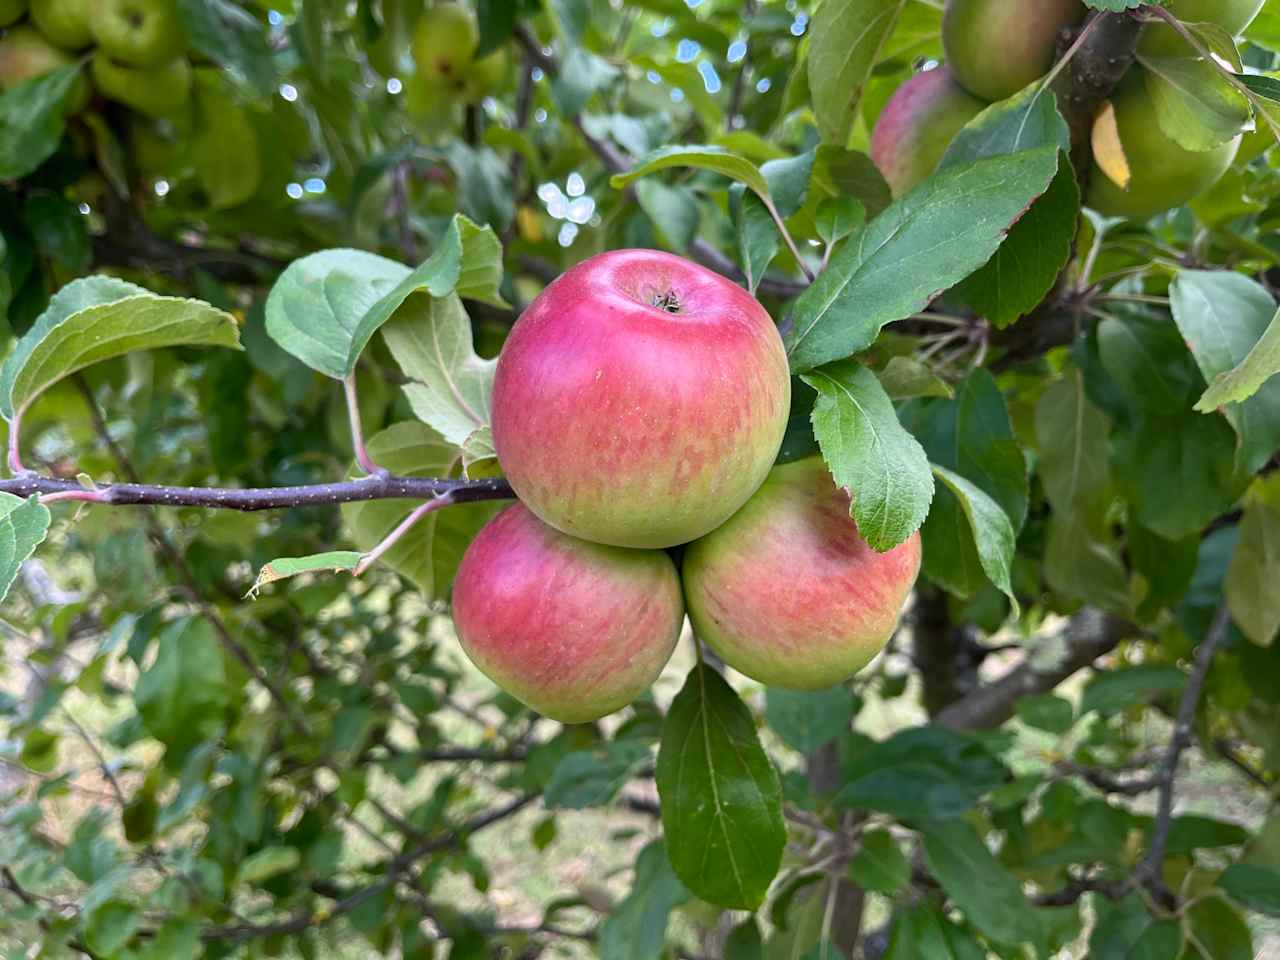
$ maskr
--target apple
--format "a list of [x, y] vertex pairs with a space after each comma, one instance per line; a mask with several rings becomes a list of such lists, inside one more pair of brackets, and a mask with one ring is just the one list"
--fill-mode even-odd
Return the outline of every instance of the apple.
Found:
[[1091, 168], [1085, 204], [1105, 216], [1121, 216], [1141, 220], [1187, 202], [1216, 183], [1231, 165], [1239, 148], [1241, 137], [1207, 151], [1188, 151], [1165, 135], [1159, 125], [1150, 99], [1146, 92], [1142, 67], [1136, 66], [1130, 69], [1110, 97], [1120, 139], [1130, 171], [1130, 181], [1125, 189], [1119, 186], [1094, 162]]
[[185, 49], [185, 37], [174, 0], [96, 0], [89, 24], [101, 50], [119, 64], [137, 67], [157, 67], [173, 62]]
[[435, 4], [427, 9], [417, 21], [411, 41], [411, 51], [420, 77], [430, 85], [444, 87], [459, 93], [464, 92], [479, 39], [479, 34], [475, 16], [467, 6], [451, 1]]
[[1088, 11], [1080, 0], [948, 0], [943, 17], [942, 38], [947, 60], [957, 81], [971, 93], [991, 102], [1005, 99], [1047, 73], [1053, 64], [1061, 31], [1080, 22]]
[[[63, 66], [72, 64], [76, 61], [66, 52], [50, 44], [41, 33], [31, 26], [24, 24], [7, 30], [0, 38], [0, 91], [4, 91]], [[74, 80], [67, 109], [71, 113], [79, 112], [89, 101], [89, 87], [82, 74]]]
[[572, 267], [545, 289], [518, 319], [498, 358], [492, 400], [492, 432], [499, 463], [519, 498], [544, 521], [570, 535], [601, 543], [638, 548], [663, 548], [698, 538], [729, 518], [764, 481], [780, 447], [789, 414], [790, 382], [783, 342], [768, 313], [750, 294], [727, 279], [678, 256], [652, 250], [626, 249], [599, 254]]
[[800, 690], [820, 689], [840, 683], [870, 662], [892, 637], [921, 565], [921, 547], [918, 533], [887, 553], [876, 553], [861, 537], [850, 512], [850, 497], [835, 485], [821, 458], [813, 457], [775, 467], [759, 491], [727, 523], [685, 549], [682, 573], [689, 616], [697, 635], [731, 667], [768, 686]]
[[504, 50], [497, 50], [480, 59], [473, 61], [467, 74], [460, 97], [467, 103], [476, 103], [501, 86], [508, 72], [509, 60]]
[[104, 96], [151, 117], [165, 117], [178, 113], [190, 102], [193, 82], [191, 66], [185, 57], [179, 57], [157, 67], [146, 68], [129, 66], [116, 61], [99, 49], [92, 58], [92, 74], [95, 85]]
[[[1208, 22], [1217, 24], [1234, 37], [1242, 34], [1264, 6], [1265, 0], [1165, 0], [1164, 6], [1179, 19], [1188, 23]], [[1138, 49], [1140, 54], [1153, 57], [1170, 57], [1189, 56], [1195, 54], [1185, 40], [1168, 23], [1152, 22], [1144, 26]]]
[[89, 26], [90, 14], [90, 0], [31, 0], [30, 7], [31, 18], [39, 30], [54, 44], [68, 50], [80, 50], [90, 45], [94, 40]]
[[0, 0], [0, 27], [6, 27], [16, 22], [27, 13], [27, 0]]
[[651, 685], [669, 659], [681, 631], [684, 614], [679, 578], [672, 560], [664, 552], [631, 550], [591, 543], [570, 537], [540, 522], [524, 505], [516, 504], [502, 511], [482, 529], [466, 550], [453, 586], [453, 617], [462, 649], [477, 668], [503, 689], [539, 713], [568, 724], [592, 721], [626, 706]]
[[875, 124], [870, 145], [870, 155], [896, 197], [908, 192], [933, 173], [951, 141], [963, 126], [980, 113], [988, 104], [967, 92], [956, 83], [946, 66], [913, 75], [900, 86], [882, 110]]

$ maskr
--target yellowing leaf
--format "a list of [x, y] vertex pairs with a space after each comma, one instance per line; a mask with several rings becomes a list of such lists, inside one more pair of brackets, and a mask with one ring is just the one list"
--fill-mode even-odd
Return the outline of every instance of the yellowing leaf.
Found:
[[1108, 100], [1103, 103], [1096, 114], [1091, 136], [1091, 146], [1094, 160], [1106, 176], [1123, 189], [1127, 189], [1131, 178], [1131, 171], [1120, 137], [1113, 104]]

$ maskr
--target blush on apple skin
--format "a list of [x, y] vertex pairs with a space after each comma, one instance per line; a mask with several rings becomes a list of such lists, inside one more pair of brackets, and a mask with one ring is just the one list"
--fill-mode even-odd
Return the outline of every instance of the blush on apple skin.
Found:
[[788, 365], [780, 335], [767, 312], [749, 293], [721, 276], [677, 256], [650, 250], [622, 250], [600, 254], [573, 267], [551, 284], [522, 314], [499, 356], [493, 394], [492, 430], [499, 461], [516, 494], [542, 519], [563, 532], [595, 542], [635, 548], [662, 548], [696, 539], [729, 518], [763, 482], [781, 446], [791, 401]]
[[453, 587], [453, 617], [463, 651], [481, 671], [503, 689], [538, 712], [565, 723], [589, 722], [618, 710], [635, 699], [651, 685], [670, 658], [685, 618], [677, 568], [665, 553], [612, 547], [574, 539], [542, 523], [520, 503], [506, 508], [480, 531], [465, 553]]
[[731, 667], [766, 685], [799, 690], [823, 689], [843, 681], [867, 665], [891, 638], [921, 566], [921, 547], [918, 533], [888, 553], [876, 553], [861, 537], [849, 512], [850, 498], [835, 485], [820, 458], [811, 458], [775, 467], [762, 487], [729, 522], [685, 549], [683, 579], [689, 615], [697, 634]]

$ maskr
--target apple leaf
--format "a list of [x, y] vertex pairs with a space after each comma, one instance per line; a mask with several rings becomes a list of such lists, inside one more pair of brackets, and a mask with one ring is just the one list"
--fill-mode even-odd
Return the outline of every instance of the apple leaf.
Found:
[[643, 960], [664, 955], [667, 945], [667, 928], [671, 911], [691, 898], [690, 894], [674, 873], [662, 839], [650, 841], [636, 857], [632, 889], [609, 914], [599, 928], [600, 956], [609, 960]]
[[[1016, 544], [1014, 529], [1008, 515], [995, 500], [975, 484], [956, 473], [934, 464], [934, 475], [943, 482], [946, 491], [940, 490], [924, 528], [925, 560], [926, 573], [954, 593], [969, 594], [973, 589], [955, 589], [956, 582], [945, 569], [953, 565], [950, 560], [941, 558], [962, 551], [974, 555], [984, 575], [1009, 598], [1016, 618], [1020, 609], [1011, 585], [1012, 565]], [[941, 556], [935, 547], [940, 544], [950, 544], [949, 553]], [[961, 530], [961, 520], [968, 526]]]
[[629, 171], [612, 176], [610, 182], [614, 188], [621, 189], [640, 178], [661, 170], [676, 167], [691, 167], [710, 171], [744, 184], [764, 199], [770, 199], [769, 186], [761, 170], [751, 161], [722, 147], [706, 145], [691, 146], [670, 146], [661, 148], [637, 160]]
[[1249, 127], [1252, 117], [1250, 102], [1222, 74], [1213, 62], [1197, 56], [1173, 57], [1144, 57], [1140, 54], [1146, 92], [1150, 98], [1158, 124], [1165, 135], [1189, 151], [1204, 151], [1213, 149], [1233, 139]]
[[861, 535], [873, 549], [883, 552], [900, 545], [919, 529], [927, 516], [935, 488], [927, 455], [916, 439], [901, 426], [891, 401], [873, 372], [851, 359], [815, 369], [801, 378], [819, 393], [812, 414], [813, 429], [824, 458], [835, 479], [852, 497], [851, 511]]
[[1244, 513], [1239, 525], [1240, 535], [1225, 579], [1225, 597], [1233, 619], [1249, 640], [1262, 646], [1271, 646], [1280, 627], [1280, 593], [1274, 586], [1280, 577], [1280, 485], [1273, 476], [1256, 481], [1247, 498]]
[[369, 340], [414, 294], [425, 293], [440, 299], [454, 293], [506, 307], [497, 289], [501, 276], [501, 243], [490, 227], [479, 227], [460, 213], [454, 217], [433, 254], [415, 269], [380, 256], [357, 250], [339, 249], [321, 251], [292, 262], [273, 286], [266, 303], [266, 330], [283, 348], [319, 372], [339, 380], [350, 375]]
[[[1230, 271], [1180, 270], [1170, 287], [1172, 315], [1202, 374], [1212, 384], [1218, 375], [1231, 373], [1251, 356], [1277, 315], [1276, 302], [1267, 289], [1245, 275]], [[1224, 407], [1223, 413], [1237, 434], [1237, 465], [1244, 473], [1253, 473], [1262, 467], [1280, 446], [1280, 379], [1264, 378], [1250, 396]], [[1259, 360], [1254, 361], [1258, 374], [1267, 367], [1265, 347]], [[1195, 407], [1202, 410], [1203, 396]]]
[[[222, 75], [216, 70], [202, 68], [195, 71], [195, 101], [198, 119], [193, 137], [191, 154], [196, 173], [213, 209], [222, 210], [243, 203], [257, 191], [263, 176], [262, 155], [257, 135], [247, 111], [228, 94]], [[235, 144], [235, 149], [228, 149], [227, 144]]]
[[136, 285], [104, 275], [76, 279], [58, 291], [0, 368], [0, 415], [11, 422], [45, 389], [62, 378], [98, 362], [117, 357], [134, 350], [183, 345], [219, 346], [240, 349], [235, 317], [202, 301], [158, 295]]
[[1208, 413], [1229, 403], [1241, 403], [1258, 392], [1263, 385], [1280, 370], [1280, 310], [1277, 310], [1263, 333], [1240, 362], [1230, 369], [1216, 374], [1211, 379], [1208, 387], [1195, 405], [1197, 412]]
[[782, 814], [782, 791], [778, 774], [760, 743], [751, 713], [724, 679], [709, 666], [696, 665], [672, 703], [664, 723], [656, 770], [664, 834], [675, 875], [699, 898], [725, 908], [754, 910], [760, 905], [781, 864], [787, 833]]
[[0, 180], [17, 179], [31, 173], [53, 154], [62, 138], [68, 111], [75, 94], [81, 68], [80, 64], [71, 64], [27, 80], [0, 94]]
[[275, 93], [276, 73], [272, 54], [263, 25], [249, 12], [239, 5], [228, 0], [178, 0], [178, 8], [189, 43], [194, 50], [233, 72], [243, 81], [265, 96]]
[[442, 434], [446, 440], [461, 448], [478, 429], [489, 425], [492, 388], [496, 361], [482, 359], [474, 352], [471, 325], [459, 299], [453, 295], [444, 298], [414, 298], [383, 329], [383, 337], [393, 357], [411, 382], [403, 389], [416, 416]]
[[815, 12], [810, 34], [807, 75], [814, 113], [824, 142], [844, 147], [854, 124], [864, 88], [886, 42], [894, 30], [907, 0], [826, 0]]
[[[426, 599], [441, 598], [447, 593], [466, 546], [484, 524], [503, 504], [481, 502], [455, 505], [426, 515], [384, 555], [380, 561], [416, 585]], [[438, 477], [456, 476], [460, 462], [457, 448], [423, 423], [408, 421], [397, 423], [374, 435], [366, 442], [370, 454], [379, 465], [401, 476]], [[383, 540], [420, 502], [413, 500], [381, 500], [343, 504], [340, 512], [352, 539], [361, 550], [369, 550]]]
[[363, 555], [357, 551], [330, 551], [325, 553], [293, 558], [280, 558], [271, 561], [262, 567], [247, 595], [252, 598], [256, 597], [263, 586], [284, 579], [312, 572], [328, 572], [353, 571]]
[[986, 158], [941, 172], [889, 206], [860, 235], [839, 248], [828, 267], [796, 301], [786, 339], [792, 370], [799, 372], [852, 355], [869, 346], [885, 324], [912, 316], [939, 294], [984, 265], [1004, 239], [1010, 227], [1048, 187], [1058, 168], [1058, 148], [1046, 146], [1005, 156]]
[[51, 520], [50, 511], [36, 498], [25, 499], [6, 493], [0, 493], [0, 603], [4, 600], [22, 564], [45, 539]]

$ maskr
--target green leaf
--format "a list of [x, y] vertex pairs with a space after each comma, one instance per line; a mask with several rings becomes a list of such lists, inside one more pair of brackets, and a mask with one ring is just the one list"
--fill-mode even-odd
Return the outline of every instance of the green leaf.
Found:
[[858, 705], [857, 697], [847, 688], [837, 686], [826, 690], [814, 691], [793, 691], [776, 688], [767, 688], [765, 718], [770, 727], [787, 745], [804, 754], [809, 754], [839, 736], [848, 732]]
[[245, 9], [230, 0], [178, 0], [178, 8], [188, 41], [193, 49], [229, 70], [263, 96], [274, 94], [276, 87], [276, 72], [264, 25]]
[[1055, 94], [1037, 81], [1010, 97], [988, 107], [961, 129], [952, 140], [938, 165], [938, 170], [971, 163], [982, 158], [1010, 154], [1039, 147], [1054, 146], [1061, 150], [1070, 150], [1070, 132], [1058, 109]]
[[481, 359], [474, 351], [470, 321], [456, 295], [441, 299], [418, 298], [409, 302], [383, 330], [383, 336], [392, 355], [410, 381], [404, 391], [416, 416], [442, 434], [451, 443], [461, 446], [475, 430], [489, 425], [492, 388], [496, 361]]
[[1053, 694], [1034, 694], [1019, 698], [1015, 705], [1016, 714], [1020, 720], [1030, 726], [1057, 735], [1065, 734], [1074, 724], [1074, 708], [1069, 700]]
[[300, 852], [295, 847], [281, 846], [270, 846], [251, 854], [240, 863], [236, 876], [238, 881], [245, 884], [255, 885], [276, 876], [295, 870], [301, 862]]
[[813, 109], [823, 141], [845, 147], [857, 115], [864, 88], [887, 40], [893, 32], [906, 0], [826, 0], [815, 13], [810, 30], [807, 74]]
[[771, 159], [761, 165], [760, 169], [780, 216], [787, 218], [797, 213], [804, 205], [814, 170], [817, 153], [816, 147], [795, 156]]
[[319, 572], [334, 573], [342, 571], [353, 572], [363, 555], [358, 551], [331, 551], [323, 553], [293, 558], [280, 558], [270, 561], [261, 568], [248, 595], [255, 598], [264, 585], [306, 573]]
[[84, 934], [85, 945], [97, 956], [117, 956], [133, 938], [140, 925], [141, 918], [134, 906], [118, 901], [112, 900], [93, 910], [85, 925]]
[[1226, 143], [1242, 133], [1251, 124], [1252, 112], [1249, 102], [1221, 73], [1217, 65], [1197, 56], [1175, 57], [1144, 57], [1139, 51], [1139, 61], [1145, 69], [1143, 73], [1146, 90], [1160, 128], [1171, 140], [1190, 151], [1208, 151]]
[[877, 551], [886, 551], [906, 541], [925, 521], [934, 490], [928, 459], [922, 446], [901, 426], [892, 403], [872, 371], [850, 359], [816, 369], [801, 378], [819, 393], [811, 415], [815, 436], [837, 484], [851, 493], [851, 511], [862, 537]]
[[203, 617], [191, 617], [170, 623], [158, 638], [156, 659], [138, 678], [132, 697], [146, 731], [166, 746], [170, 757], [179, 759], [202, 741], [218, 735], [223, 725], [225, 711], [234, 693], [214, 627]]
[[196, 920], [175, 918], [167, 921], [156, 930], [153, 937], [135, 953], [139, 960], [198, 960], [204, 950], [200, 940], [200, 925]]
[[1218, 878], [1217, 886], [1238, 903], [1251, 911], [1273, 917], [1280, 917], [1280, 870], [1268, 867], [1249, 864], [1233, 864]]
[[801, 371], [854, 354], [872, 344], [883, 325], [919, 313], [933, 298], [982, 266], [1002, 242], [1011, 224], [1020, 218], [1034, 199], [1046, 191], [1059, 165], [1056, 148], [1044, 147], [1008, 156], [989, 158], [939, 173], [893, 203], [856, 238], [842, 246], [816, 281], [796, 300], [786, 341], [793, 371]]
[[[427, 600], [446, 596], [464, 550], [481, 527], [501, 508], [502, 503], [482, 502], [453, 505], [424, 516], [379, 560], [413, 583]], [[367, 448], [376, 463], [397, 475], [441, 478], [455, 475], [459, 460], [458, 449], [425, 424], [410, 421], [394, 424], [368, 439]], [[420, 502], [411, 500], [382, 500], [344, 504], [341, 509], [344, 523], [353, 541], [365, 552], [381, 542]]]
[[952, 398], [956, 394], [950, 383], [935, 374], [923, 363], [911, 357], [895, 356], [890, 359], [883, 369], [875, 372], [889, 398], [895, 401], [929, 397]]
[[1035, 909], [1023, 892], [1021, 884], [992, 854], [970, 825], [961, 820], [929, 823], [922, 828], [924, 857], [931, 872], [954, 903], [963, 911], [970, 923], [986, 936], [997, 942], [1011, 945], [1036, 942], [1040, 935], [1040, 924]]
[[1155, 664], [1145, 664], [1099, 672], [1087, 683], [1080, 703], [1079, 712], [1081, 716], [1091, 711], [1107, 714], [1117, 712], [1135, 704], [1144, 702], [1157, 695], [1179, 693], [1184, 689], [1187, 681], [1186, 675], [1174, 666]]
[[126, 354], [130, 351], [184, 345], [222, 346], [239, 349], [238, 331], [234, 317], [201, 301], [157, 295], [141, 287], [111, 277], [95, 276], [74, 280], [56, 294], [28, 332], [21, 338], [0, 371], [0, 414], [12, 423], [45, 389], [62, 378], [98, 362]]
[[670, 912], [691, 897], [673, 870], [661, 839], [651, 842], [640, 852], [636, 861], [634, 881], [631, 890], [601, 925], [599, 947], [601, 960], [650, 960], [663, 954], [667, 942], [666, 933]]
[[833, 244], [861, 230], [865, 225], [867, 214], [866, 206], [856, 197], [852, 196], [828, 197], [819, 203], [815, 218], [815, 227], [820, 238], [827, 244]]
[[689, 146], [671, 146], [660, 148], [639, 159], [628, 171], [611, 176], [610, 183], [614, 188], [621, 189], [641, 178], [661, 170], [676, 167], [689, 167], [711, 171], [747, 186], [763, 199], [770, 199], [769, 186], [759, 168], [749, 160], [722, 147], [706, 145]]
[[754, 294], [767, 268], [779, 250], [781, 239], [771, 215], [756, 194], [731, 189], [731, 197], [737, 197], [737, 229], [739, 254], [748, 289]]
[[55, 152], [64, 132], [66, 117], [84, 81], [80, 76], [81, 64], [70, 64], [22, 82], [0, 94], [0, 180], [18, 179], [31, 173]]
[[1144, 622], [1151, 621], [1161, 609], [1175, 607], [1185, 596], [1196, 569], [1200, 540], [1199, 533], [1194, 533], [1175, 542], [1153, 533], [1138, 523], [1130, 523], [1127, 530], [1127, 553], [1132, 566], [1147, 582], [1147, 592], [1138, 608], [1138, 616]]
[[754, 910], [760, 905], [780, 865], [786, 838], [779, 776], [759, 742], [750, 712], [721, 676], [706, 665], [695, 666], [673, 703], [665, 720], [657, 764], [657, 785], [661, 801], [663, 827], [674, 872], [695, 895], [720, 907]]
[[195, 100], [197, 116], [191, 151], [197, 177], [209, 199], [210, 206], [216, 210], [233, 207], [246, 201], [255, 194], [263, 178], [262, 156], [257, 135], [248, 113], [229, 93], [221, 77], [215, 70], [195, 70]]
[[[1012, 590], [1011, 575], [1016, 542], [1015, 532], [1007, 514], [997, 503], [980, 488], [963, 477], [935, 464], [932, 472], [942, 481], [967, 523], [967, 531], [960, 529], [954, 514], [944, 514], [946, 526], [938, 525], [931, 530], [928, 521], [924, 528], [925, 558], [928, 565], [930, 541], [936, 538], [944, 542], [967, 536], [985, 576], [1010, 599], [1015, 618], [1019, 615], [1019, 604]], [[946, 562], [941, 560], [927, 571], [932, 578], [940, 563]], [[935, 512], [940, 503], [935, 499]]]
[[1227, 960], [1256, 960], [1250, 928], [1238, 911], [1222, 898], [1209, 896], [1200, 899], [1188, 907], [1184, 923], [1191, 934], [1188, 960]]
[[734, 960], [765, 960], [764, 947], [759, 926], [754, 917], [749, 917], [733, 928], [725, 942], [725, 956], [734, 958]]
[[860, 752], [842, 772], [844, 783], [835, 802], [845, 808], [877, 810], [899, 818], [944, 819], [964, 815], [987, 793], [1000, 785], [1008, 776], [1008, 770], [975, 738], [943, 727], [928, 726], [907, 729]]
[[669, 186], [657, 180], [644, 180], [636, 185], [636, 197], [641, 207], [662, 236], [669, 248], [676, 251], [686, 250], [697, 232], [700, 216], [697, 202], [691, 192], [683, 187]]
[[444, 151], [448, 163], [457, 178], [457, 200], [463, 212], [478, 224], [487, 224], [499, 233], [505, 232], [514, 219], [516, 191], [512, 184], [508, 160], [487, 147], [473, 148], [460, 138], [449, 142]]
[[51, 522], [50, 511], [35, 497], [25, 499], [6, 493], [0, 493], [0, 602], [3, 602], [23, 563], [45, 539]]
[[[1123, 899], [1113, 903], [1104, 899], [1097, 900], [1098, 920], [1088, 941], [1090, 960], [1170, 960], [1175, 957], [1180, 940], [1176, 923], [1173, 924], [1173, 939], [1168, 932], [1169, 922], [1152, 917], [1138, 894], [1131, 893]], [[1157, 947], [1171, 943], [1173, 952], [1153, 952]]]
[[1269, 478], [1257, 484], [1257, 495], [1249, 496], [1239, 527], [1239, 537], [1225, 580], [1225, 596], [1233, 620], [1250, 640], [1262, 646], [1271, 646], [1280, 627], [1280, 591], [1274, 587], [1280, 580], [1280, 486]]
[[642, 742], [623, 739], [600, 744], [590, 749], [570, 753], [564, 756], [556, 766], [544, 792], [544, 803], [547, 808], [579, 809], [609, 805], [623, 787], [651, 762], [650, 746]]
[[909, 862], [888, 830], [877, 829], [864, 832], [858, 850], [850, 864], [850, 874], [854, 881], [864, 889], [889, 895], [900, 893], [909, 885], [911, 870]]
[[[1169, 289], [1174, 319], [1206, 380], [1211, 382], [1220, 374], [1228, 373], [1246, 360], [1276, 315], [1276, 302], [1267, 289], [1244, 275], [1230, 271], [1204, 271], [1180, 270]], [[1240, 403], [1227, 406], [1224, 413], [1238, 435], [1237, 464], [1242, 471], [1252, 473], [1260, 469], [1280, 446], [1280, 383], [1280, 379], [1265, 382], [1247, 399]]]
[[1209, 386], [1195, 405], [1196, 410], [1205, 414], [1230, 403], [1241, 403], [1252, 396], [1280, 370], [1280, 310], [1278, 310], [1269, 323], [1266, 329], [1237, 365], [1210, 378]]
[[934, 906], [928, 902], [896, 911], [884, 960], [986, 960], [987, 952], [969, 933], [950, 921]]

